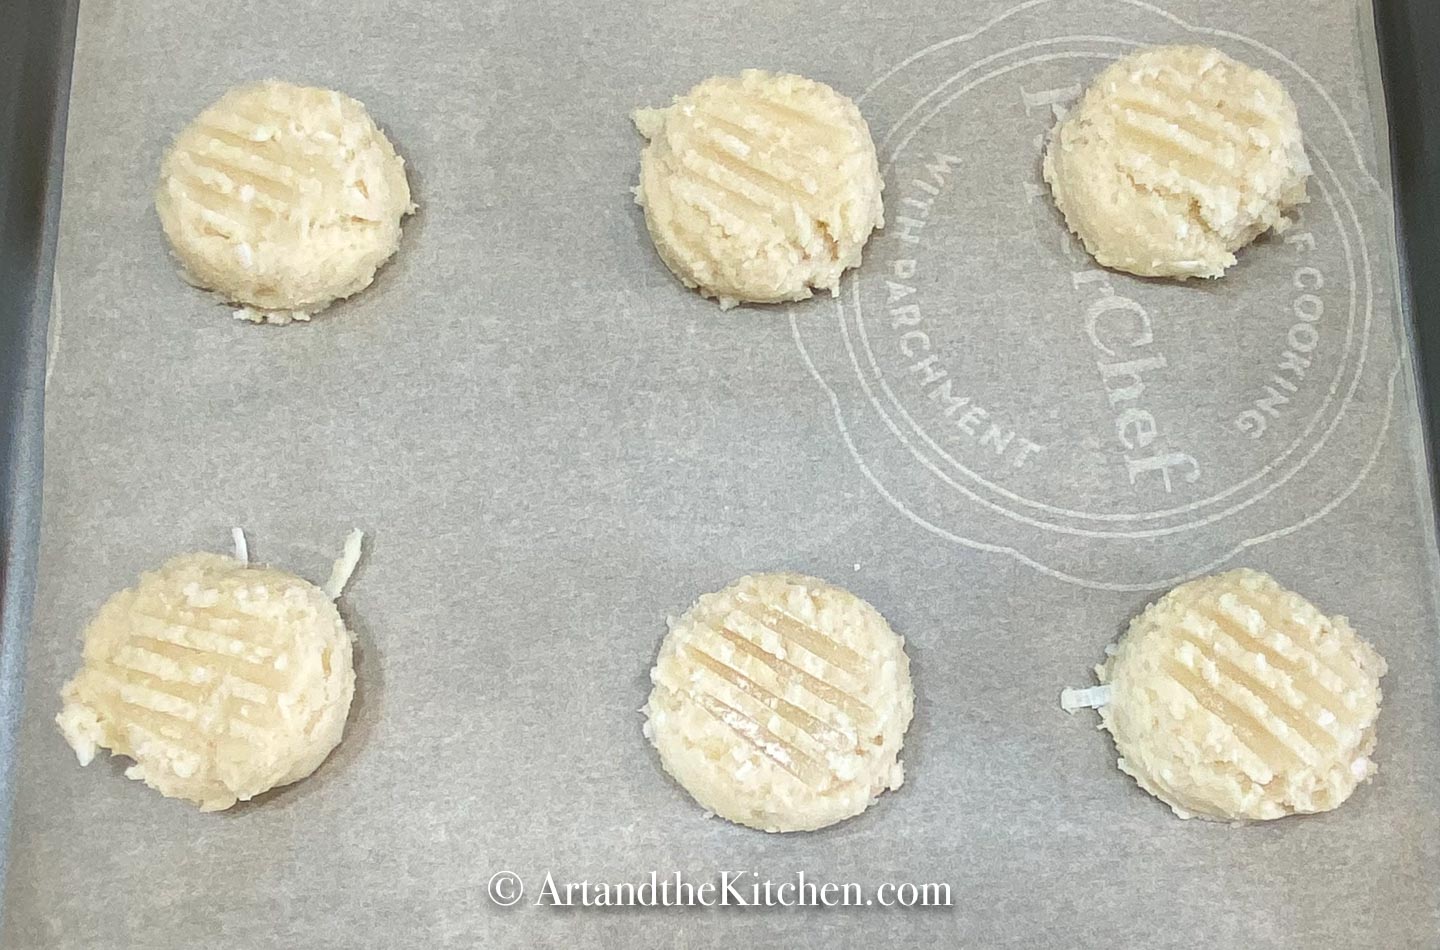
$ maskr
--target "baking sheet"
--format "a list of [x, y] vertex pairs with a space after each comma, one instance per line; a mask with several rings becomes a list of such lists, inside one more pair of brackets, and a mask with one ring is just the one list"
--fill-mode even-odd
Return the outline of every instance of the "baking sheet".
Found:
[[[1341, 0], [1289, 7], [1231, 2], [981, 2], [946, 11], [927, 4], [505, 3], [265, 3], [235, 7], [93, 0], [82, 9], [71, 111], [48, 394], [44, 527], [3, 934], [5, 947], [560, 946], [888, 943], [989, 947], [1429, 947], [1437, 945], [1436, 559], [1382, 169], [1377, 164], [1363, 14]], [[161, 799], [104, 761], [82, 771], [50, 722], [87, 618], [108, 594], [181, 549], [224, 549], [235, 524], [246, 526], [253, 555], [320, 580], [352, 524], [372, 539], [343, 607], [358, 636], [359, 689], [346, 741], [311, 780], [216, 816]], [[1175, 578], [1237, 564], [1261, 567], [1352, 621], [1389, 659], [1377, 779], [1337, 813], [1244, 829], [1178, 821], [1116, 771], [1109, 738], [1057, 709], [1059, 688], [1081, 683], [1128, 617]], [[858, 819], [812, 835], [772, 837], [710, 820], [664, 775], [638, 728], [665, 616], [746, 571], [785, 568], [824, 576], [871, 600], [907, 638], [918, 692], [903, 787]], [[1297, 98], [1318, 175], [1295, 231], [1260, 243], [1221, 283], [1176, 286], [1093, 272], [1038, 189], [1038, 140], [1087, 77], [1136, 44], [1203, 41], [1275, 73]], [[888, 221], [838, 299], [724, 312], [681, 288], [656, 259], [630, 195], [641, 143], [625, 116], [714, 74], [754, 65], [802, 72], [859, 98], [882, 152]], [[150, 204], [154, 171], [171, 134], [231, 84], [270, 76], [334, 86], [364, 101], [407, 159], [420, 211], [375, 286], [306, 327], [250, 327], [176, 278]], [[562, 909], [531, 904], [543, 879], [642, 882], [652, 871], [702, 882], [728, 872], [859, 884], [948, 883], [949, 908]], [[1160, 433], [1150, 456], [1124, 450], [1087, 316], [1099, 301], [1102, 343], [1145, 314], [1154, 338], [1133, 355]], [[506, 909], [486, 897], [498, 871], [516, 872], [531, 896]], [[1283, 354], [1308, 345], [1303, 380]]]
[[40, 519], [41, 454], [46, 332], [58, 221], [65, 114], [75, 26], [75, 7], [67, 2], [13, 10], [6, 15], [7, 30], [0, 34], [0, 85], [7, 89], [0, 106], [0, 228], [0, 396], [0, 480], [5, 486], [0, 502], [0, 896], [3, 892], [10, 816], [17, 759], [16, 740], [22, 710], [23, 668], [32, 612]]

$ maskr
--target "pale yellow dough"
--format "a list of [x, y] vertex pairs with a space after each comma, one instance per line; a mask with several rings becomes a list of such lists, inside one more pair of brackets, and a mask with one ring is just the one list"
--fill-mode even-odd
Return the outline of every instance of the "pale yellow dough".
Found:
[[1279, 82], [1266, 73], [1233, 60], [1217, 50], [1196, 46], [1170, 46], [1145, 49], [1127, 56], [1103, 71], [1052, 134], [1043, 162], [1043, 174], [1068, 225], [1100, 264], [1141, 276], [1220, 277], [1236, 260], [1235, 253], [1267, 230], [1283, 231], [1290, 224], [1287, 213], [1306, 200], [1306, 181], [1310, 174], [1295, 103]]
[[728, 308], [743, 302], [768, 303], [806, 299], [818, 288], [837, 293], [842, 272], [860, 263], [862, 249], [874, 228], [883, 226], [882, 182], [870, 132], [855, 103], [826, 85], [795, 75], [748, 70], [739, 76], [708, 79], [664, 109], [638, 109], [633, 120], [649, 143], [643, 152], [640, 181], [635, 194], [660, 257], [683, 283]]
[[913, 711], [913, 695], [904, 643], [874, 608], [850, 593], [812, 578], [787, 574], [745, 576], [724, 590], [704, 596], [671, 627], [650, 677], [654, 686], [646, 707], [645, 734], [657, 749], [665, 769], [706, 809], [730, 821], [771, 832], [815, 830], [861, 813], [884, 791], [900, 787], [904, 770], [898, 758]]
[[360, 103], [338, 92], [273, 81], [232, 89], [181, 132], [163, 160], [156, 207], [165, 232], [189, 281], [241, 306], [236, 315], [259, 322], [285, 323], [304, 318], [369, 286], [378, 268], [399, 248], [401, 218], [414, 210], [402, 160]]
[[1182, 584], [1137, 616], [1096, 674], [1111, 692], [1100, 710], [1104, 728], [1113, 733], [1121, 769], [1182, 816], [1236, 821], [1269, 819], [1334, 809], [1377, 770], [1372, 757], [1385, 663], [1369, 643], [1357, 637], [1344, 617], [1329, 617], [1264, 573], [1238, 570]]
[[175, 557], [156, 571], [143, 574], [136, 586], [111, 596], [86, 629], [82, 669], [62, 690], [64, 706], [56, 721], [83, 766], [102, 748], [134, 760], [125, 773], [170, 797], [189, 800], [205, 811], [220, 810], [310, 775], [341, 740], [354, 689], [351, 639], [330, 597], [313, 584], [280, 570], [243, 564], [226, 556], [203, 553]]

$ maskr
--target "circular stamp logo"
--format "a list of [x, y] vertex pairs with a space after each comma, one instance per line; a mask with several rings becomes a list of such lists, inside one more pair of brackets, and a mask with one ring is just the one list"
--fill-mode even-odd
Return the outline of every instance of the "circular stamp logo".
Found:
[[[809, 368], [831, 396], [840, 429], [863, 472], [892, 505], [930, 531], [957, 544], [1008, 553], [1050, 574], [1088, 586], [1145, 590], [1220, 566], [1245, 549], [1319, 519], [1355, 489], [1380, 451], [1390, 420], [1399, 363], [1389, 301], [1366, 235], [1367, 218], [1381, 195], [1344, 115], [1324, 88], [1284, 54], [1237, 35], [1187, 24], [1139, 0], [1105, 0], [1083, 5], [1031, 0], [971, 33], [923, 49], [884, 76], [860, 100], [875, 130], [886, 187], [887, 219], [832, 308], [791, 314], [795, 339]], [[1039, 173], [1045, 137], [1098, 71], [1139, 46], [1189, 42], [1214, 46], [1281, 79], [1298, 103], [1313, 167], [1309, 200], [1285, 234], [1265, 236], [1221, 281], [1144, 280], [1100, 268], [1069, 233]], [[1124, 34], [1097, 35], [1096, 22], [1117, 24]]]

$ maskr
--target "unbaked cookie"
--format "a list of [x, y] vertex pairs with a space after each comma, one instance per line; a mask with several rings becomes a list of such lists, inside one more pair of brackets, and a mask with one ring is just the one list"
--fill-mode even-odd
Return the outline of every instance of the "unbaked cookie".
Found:
[[414, 210], [402, 160], [360, 103], [338, 92], [273, 81], [232, 89], [181, 132], [163, 160], [155, 204], [165, 232], [188, 280], [241, 306], [236, 316], [278, 324], [304, 318], [365, 288], [399, 245], [402, 217]]
[[[181, 555], [139, 578], [138, 585], [111, 596], [85, 630], [82, 669], [62, 690], [64, 705], [56, 721], [83, 766], [102, 748], [134, 760], [125, 773], [170, 797], [189, 800], [205, 811], [220, 810], [310, 775], [341, 740], [354, 689], [351, 640], [329, 592], [291, 574], [213, 553]], [[359, 533], [352, 535], [332, 588], [337, 592], [358, 555]]]
[[913, 694], [904, 644], [875, 609], [852, 594], [812, 578], [786, 574], [746, 576], [720, 592], [705, 595], [671, 627], [650, 677], [654, 686], [646, 707], [645, 733], [657, 749], [665, 769], [706, 809], [731, 821], [767, 831], [780, 832], [818, 829], [861, 813], [881, 792], [901, 786], [904, 771], [898, 757], [913, 712]]
[[1103, 71], [1052, 134], [1043, 162], [1043, 175], [1067, 224], [1101, 265], [1143, 276], [1218, 277], [1236, 261], [1235, 252], [1267, 230], [1283, 231], [1290, 223], [1285, 214], [1306, 200], [1306, 181], [1310, 174], [1295, 103], [1275, 78], [1212, 49], [1193, 45], [1148, 48], [1127, 56]]
[[854, 102], [825, 85], [796, 75], [747, 70], [739, 76], [707, 79], [664, 109], [638, 109], [633, 120], [649, 143], [643, 153], [636, 200], [644, 209], [647, 226], [661, 259], [683, 283], [728, 308], [743, 302], [766, 303], [806, 299], [818, 288], [837, 293], [842, 271], [860, 264], [861, 252], [873, 229], [883, 226], [882, 183], [869, 130]]
[[1101, 684], [1082, 705], [1099, 705], [1103, 727], [1111, 732], [1120, 755], [1119, 767], [1181, 816], [1234, 821], [1268, 819], [1334, 809], [1377, 770], [1372, 758], [1385, 662], [1367, 641], [1358, 638], [1344, 617], [1326, 617], [1302, 596], [1285, 589], [1266, 573], [1238, 570], [1182, 584], [1138, 615], [1097, 672]]

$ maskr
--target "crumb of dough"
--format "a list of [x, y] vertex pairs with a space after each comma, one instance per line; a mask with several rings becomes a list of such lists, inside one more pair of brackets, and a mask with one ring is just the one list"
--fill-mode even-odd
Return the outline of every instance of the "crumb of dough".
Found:
[[1373, 758], [1385, 660], [1340, 617], [1327, 617], [1302, 596], [1283, 588], [1271, 576], [1252, 570], [1237, 570], [1179, 585], [1139, 615], [1095, 672], [1108, 691], [1100, 708], [1102, 727], [1112, 733], [1119, 755], [1119, 768], [1181, 816], [1227, 821], [1263, 820], [1336, 808], [1377, 771]]
[[1067, 224], [1101, 265], [1138, 275], [1180, 278], [1222, 276], [1236, 261], [1235, 253], [1269, 230], [1282, 233], [1290, 224], [1287, 214], [1306, 200], [1306, 182], [1311, 173], [1295, 104], [1277, 79], [1212, 49], [1195, 45], [1146, 48], [1123, 58], [1102, 72], [1053, 132], [1044, 155], [1043, 175]]
[[202, 811], [220, 810], [310, 775], [341, 740], [354, 689], [351, 639], [329, 593], [296, 576], [214, 553], [179, 555], [108, 600], [85, 630], [82, 668], [62, 689], [63, 708], [55, 720], [83, 766], [102, 748], [134, 760], [125, 773], [166, 795], [196, 803]]
[[874, 228], [883, 227], [882, 181], [869, 129], [854, 102], [825, 85], [796, 75], [747, 70], [739, 76], [709, 78], [664, 109], [637, 109], [632, 118], [647, 142], [634, 198], [644, 209], [647, 227], [661, 259], [683, 283], [729, 308], [743, 302], [770, 303], [806, 299], [818, 288], [837, 294], [842, 272], [860, 264], [862, 249]]
[[270, 81], [232, 89], [181, 131], [163, 159], [155, 203], [161, 223], [187, 280], [236, 304], [236, 319], [281, 325], [301, 320], [370, 285], [378, 269], [398, 250], [402, 217], [415, 211], [401, 158], [360, 102], [335, 91]]
[[814, 830], [860, 814], [885, 790], [899, 788], [905, 775], [898, 757], [913, 713], [913, 693], [904, 643], [874, 608], [849, 592], [812, 578], [787, 573], [745, 576], [723, 590], [702, 596], [684, 616], [673, 622], [651, 674], [653, 689], [645, 708], [643, 732], [659, 752], [663, 766], [705, 810], [733, 822], [771, 832]]

